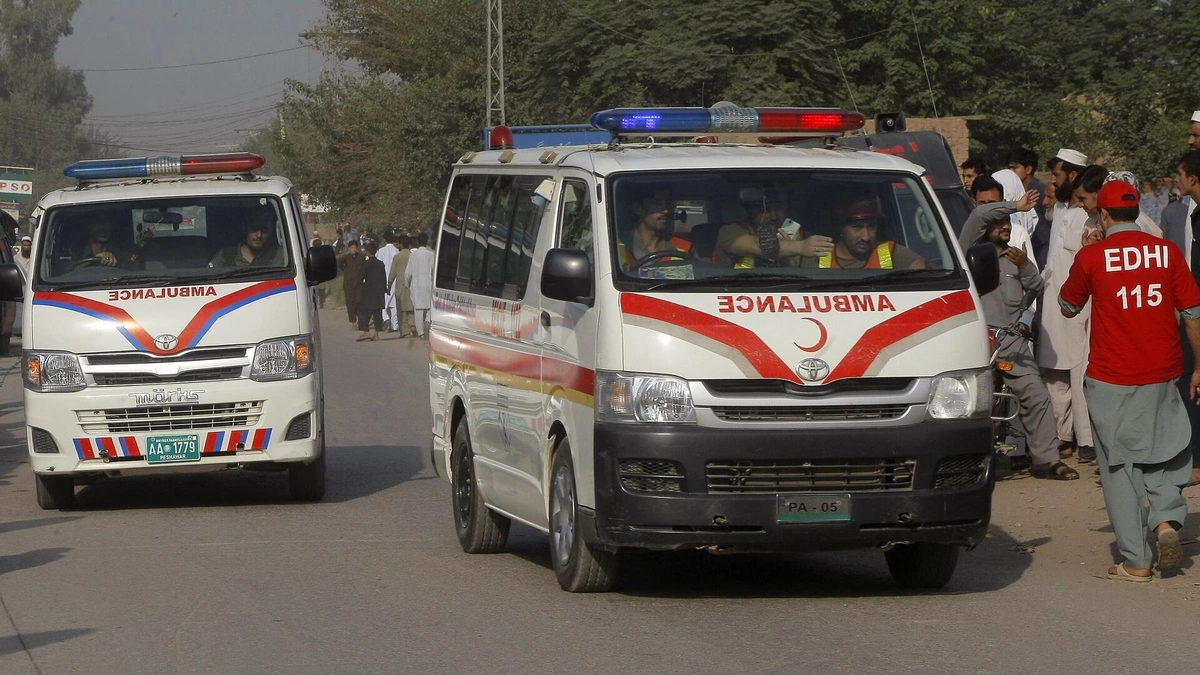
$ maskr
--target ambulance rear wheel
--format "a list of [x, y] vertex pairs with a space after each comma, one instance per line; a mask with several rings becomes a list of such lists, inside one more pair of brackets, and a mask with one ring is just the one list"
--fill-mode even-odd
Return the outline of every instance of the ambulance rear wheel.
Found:
[[323, 450], [312, 463], [294, 463], [288, 466], [289, 493], [292, 499], [299, 501], [318, 501], [324, 497], [326, 486], [326, 466], [325, 453]]
[[35, 474], [36, 494], [37, 504], [44, 510], [57, 510], [70, 508], [74, 505], [75, 497], [75, 491], [74, 478], [70, 476], [62, 476]]
[[571, 592], [605, 592], [611, 589], [615, 582], [619, 565], [619, 552], [588, 543], [583, 537], [578, 516], [578, 503], [571, 451], [568, 440], [564, 439], [555, 452], [551, 476], [550, 519], [551, 558], [554, 571], [562, 589]]
[[902, 587], [915, 589], [932, 589], [944, 587], [954, 574], [959, 556], [960, 547], [954, 545], [923, 542], [906, 545], [898, 545], [885, 553], [887, 565], [894, 580]]
[[473, 554], [495, 553], [504, 550], [511, 525], [510, 519], [495, 512], [488, 508], [479, 490], [473, 463], [473, 454], [467, 424], [464, 418], [459, 424], [453, 437], [452, 464], [453, 469], [452, 492], [456, 533], [463, 551]]

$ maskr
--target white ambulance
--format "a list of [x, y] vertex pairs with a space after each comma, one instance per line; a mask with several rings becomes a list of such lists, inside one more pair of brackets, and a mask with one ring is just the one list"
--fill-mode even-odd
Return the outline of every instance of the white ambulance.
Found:
[[[992, 391], [987, 334], [978, 299], [999, 281], [994, 246], [977, 247], [964, 256], [920, 167], [890, 155], [842, 148], [837, 138], [864, 125], [862, 114], [837, 109], [719, 108], [620, 109], [594, 114], [592, 124], [613, 134], [608, 145], [471, 151], [454, 165], [437, 246], [430, 368], [434, 465], [452, 484], [453, 511], [461, 546], [471, 554], [501, 551], [513, 520], [549, 533], [556, 577], [566, 591], [602, 591], [613, 585], [622, 548], [705, 549], [715, 552], [862, 549], [883, 550], [895, 580], [910, 587], [937, 587], [949, 582], [961, 547], [975, 547], [987, 532], [994, 481], [990, 414]], [[720, 135], [731, 132], [755, 134], [754, 143], [663, 141], [663, 137]], [[499, 127], [491, 135], [493, 147], [510, 137]]]
[[0, 297], [24, 300], [22, 366], [27, 439], [39, 506], [65, 509], [74, 503], [76, 485], [101, 477], [246, 468], [287, 471], [293, 498], [319, 500], [325, 489], [324, 431], [318, 322], [314, 285], [337, 275], [331, 247], [309, 247], [297, 193], [287, 179], [252, 175], [264, 158], [249, 153], [230, 154], [84, 161], [66, 168], [65, 175], [79, 180], [78, 186], [48, 193], [38, 204], [43, 211], [34, 234], [32, 271], [24, 285], [15, 265], [0, 267]]

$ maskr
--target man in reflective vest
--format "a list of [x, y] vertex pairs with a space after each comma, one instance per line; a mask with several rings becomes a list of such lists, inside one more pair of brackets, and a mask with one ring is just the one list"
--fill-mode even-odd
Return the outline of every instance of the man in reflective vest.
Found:
[[832, 249], [833, 242], [829, 237], [806, 234], [801, 226], [788, 218], [786, 195], [777, 187], [748, 187], [739, 191], [739, 200], [747, 212], [747, 220], [725, 224], [720, 228], [713, 261], [720, 266], [736, 269], [749, 269], [761, 267], [796, 267], [801, 260], [822, 255]]
[[[877, 198], [872, 192], [853, 192], [842, 201], [835, 213], [842, 227], [833, 250], [817, 259], [816, 267], [827, 269], [849, 268], [854, 269], [922, 269], [926, 267], [926, 261], [914, 252], [891, 241], [880, 242], [877, 237], [879, 229], [883, 222], [883, 215]], [[809, 261], [805, 261], [804, 267], [813, 266]]]
[[639, 223], [634, 229], [618, 238], [618, 253], [621, 264], [626, 270], [632, 272], [636, 262], [653, 253], [664, 251], [678, 251], [689, 255], [691, 251], [691, 241], [674, 235], [675, 203], [666, 187], [657, 187], [638, 195], [632, 202], [632, 210]]

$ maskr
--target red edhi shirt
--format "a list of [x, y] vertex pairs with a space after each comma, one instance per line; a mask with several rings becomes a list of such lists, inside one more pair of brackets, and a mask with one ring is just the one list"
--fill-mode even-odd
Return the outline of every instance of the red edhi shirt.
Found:
[[1086, 376], [1107, 383], [1126, 386], [1161, 383], [1178, 378], [1184, 369], [1176, 312], [1200, 306], [1200, 289], [1189, 270], [1184, 254], [1174, 243], [1142, 232], [1131, 224], [1113, 227], [1102, 242], [1082, 247], [1077, 253], [1067, 280], [1060, 290], [1060, 299], [1078, 308], [1092, 300], [1090, 355]]

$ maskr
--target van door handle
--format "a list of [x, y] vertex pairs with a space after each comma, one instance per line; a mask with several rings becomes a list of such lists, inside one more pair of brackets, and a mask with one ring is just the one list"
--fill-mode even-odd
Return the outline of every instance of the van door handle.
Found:
[[549, 313], [543, 310], [540, 315], [540, 320], [541, 324], [544, 328], [549, 329], [551, 325], [551, 317]]

